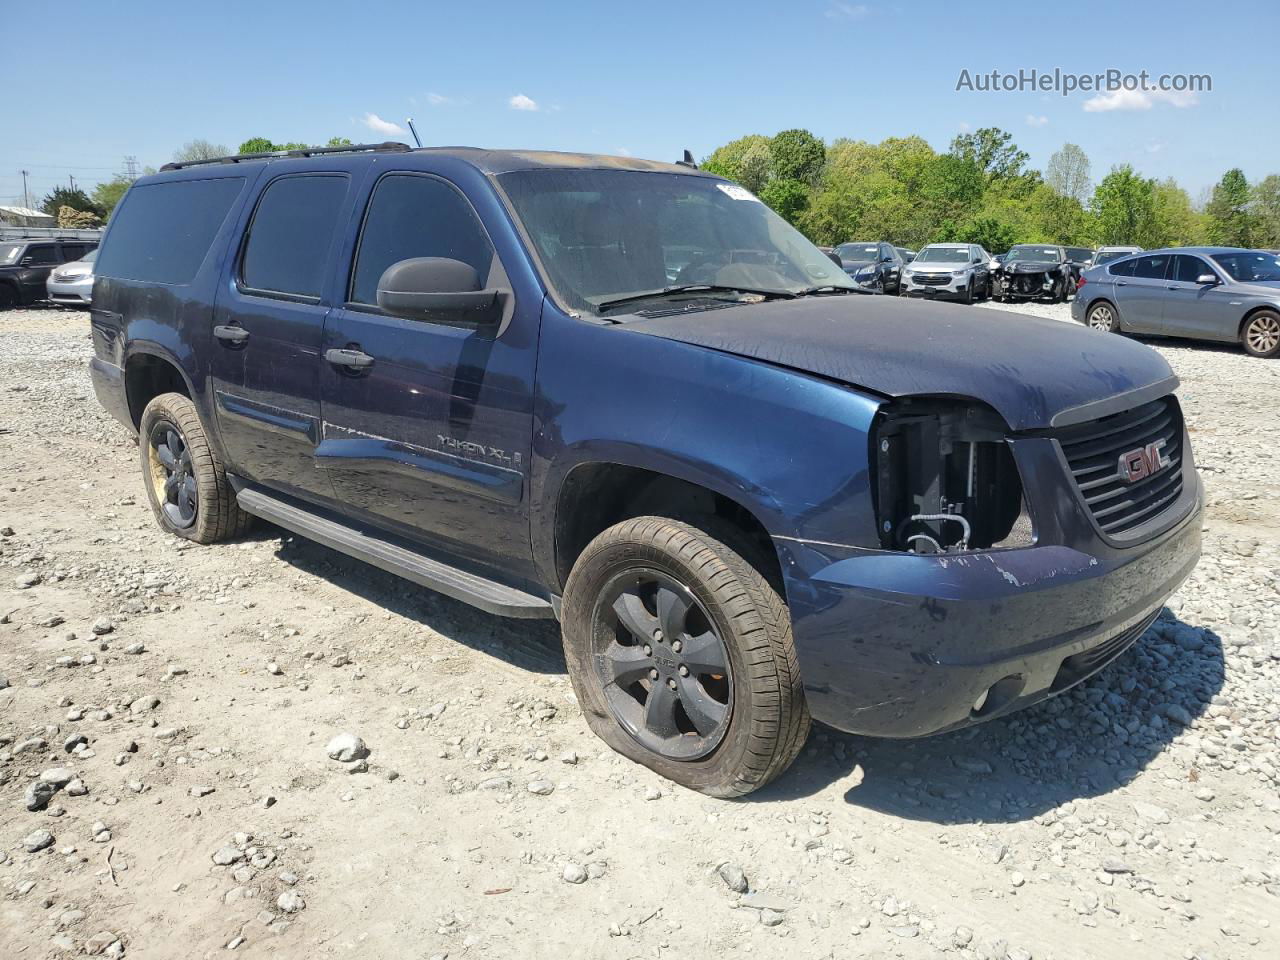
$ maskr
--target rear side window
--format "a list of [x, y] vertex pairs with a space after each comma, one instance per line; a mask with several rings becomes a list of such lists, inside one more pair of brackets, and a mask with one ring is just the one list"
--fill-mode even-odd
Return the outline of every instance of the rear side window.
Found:
[[113, 217], [107, 240], [98, 259], [97, 272], [99, 276], [169, 284], [189, 284], [205, 258], [214, 238], [243, 187], [243, 177], [152, 183], [131, 188]]
[[1160, 279], [1164, 278], [1170, 257], [1166, 256], [1150, 256], [1138, 258], [1135, 264], [1133, 276], [1137, 278]]
[[27, 250], [24, 259], [29, 259], [32, 265], [44, 265], [55, 264], [59, 262], [56, 247], [52, 245], [31, 245]]
[[284, 177], [272, 182], [263, 194], [249, 227], [241, 271], [242, 285], [251, 290], [317, 300], [322, 293], [331, 242], [342, 208], [348, 185], [348, 177], [341, 175], [307, 175]]
[[1116, 276], [1133, 276], [1135, 267], [1137, 263], [1137, 259], [1130, 259], [1110, 264], [1108, 268], [1109, 273]]
[[445, 182], [429, 176], [395, 174], [386, 176], [375, 187], [362, 231], [352, 282], [350, 302], [376, 305], [377, 284], [386, 268], [401, 260], [422, 257], [440, 257], [458, 260], [477, 270], [482, 288], [486, 286], [494, 260], [494, 251], [482, 226], [467, 200], [454, 188]]

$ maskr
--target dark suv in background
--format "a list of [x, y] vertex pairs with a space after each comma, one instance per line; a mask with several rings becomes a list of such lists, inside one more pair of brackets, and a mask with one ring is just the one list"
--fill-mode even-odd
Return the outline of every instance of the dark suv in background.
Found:
[[201, 544], [241, 535], [254, 515], [497, 615], [560, 618], [569, 673], [589, 726], [615, 749], [680, 783], [718, 797], [745, 794], [780, 774], [803, 747], [811, 716], [845, 730], [886, 737], [919, 736], [983, 721], [1066, 689], [1112, 661], [1141, 635], [1198, 558], [1200, 490], [1168, 364], [1147, 346], [1054, 321], [858, 294], [848, 275], [744, 188], [688, 166], [614, 157], [386, 144], [179, 165], [135, 182], [114, 215], [98, 259], [92, 313], [92, 377], [100, 402], [139, 435], [140, 471], [159, 524]]
[[0, 309], [30, 304], [47, 297], [46, 283], [53, 270], [61, 264], [77, 261], [98, 246], [94, 241], [67, 239], [18, 239], [14, 240], [0, 240]]

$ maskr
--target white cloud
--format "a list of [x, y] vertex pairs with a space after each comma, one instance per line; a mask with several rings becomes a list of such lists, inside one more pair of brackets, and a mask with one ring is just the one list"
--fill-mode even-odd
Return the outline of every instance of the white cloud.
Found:
[[1044, 115], [1039, 115], [1029, 114], [1025, 117], [1027, 125], [1034, 127], [1041, 127], [1046, 126], [1049, 122], [1049, 118]]
[[835, 0], [825, 12], [826, 17], [832, 19], [855, 20], [862, 19], [870, 14], [870, 7], [864, 4], [852, 4]]
[[386, 136], [402, 135], [407, 131], [394, 122], [385, 120], [374, 113], [365, 113], [360, 122], [376, 133]]
[[617, 154], [624, 157], [632, 157], [632, 152], [628, 149], [624, 147], [617, 147], [616, 150]]
[[972, 128], [970, 122], [959, 122], [958, 128], [961, 133], [965, 133], [969, 132]]
[[516, 110], [534, 112], [539, 111], [539, 105], [532, 99], [523, 94], [517, 94], [509, 99], [508, 103], [511, 108]]
[[452, 102], [452, 98], [440, 94], [435, 92], [428, 92], [426, 95], [427, 102], [432, 105], [444, 105]]
[[1145, 152], [1149, 154], [1156, 154], [1162, 152], [1166, 145], [1162, 142], [1151, 142], [1146, 144], [1144, 148]]
[[1169, 91], [1157, 90], [1147, 91], [1119, 89], [1105, 93], [1099, 94], [1085, 101], [1082, 108], [1087, 112], [1097, 112], [1149, 110], [1158, 102], [1163, 102], [1178, 108], [1185, 108], [1197, 105], [1199, 101], [1196, 93], [1189, 91]]

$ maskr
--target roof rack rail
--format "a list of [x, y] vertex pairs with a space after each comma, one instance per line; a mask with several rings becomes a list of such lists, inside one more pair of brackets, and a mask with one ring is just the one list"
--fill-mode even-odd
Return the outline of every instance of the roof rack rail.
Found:
[[391, 141], [373, 144], [353, 144], [329, 147], [315, 147], [302, 149], [273, 151], [239, 154], [222, 157], [185, 161], [178, 161], [167, 163], [161, 167], [161, 171], [177, 170], [202, 165], [225, 163], [232, 164], [250, 160], [306, 157], [331, 154], [355, 152], [408, 152], [412, 149], [406, 143]]

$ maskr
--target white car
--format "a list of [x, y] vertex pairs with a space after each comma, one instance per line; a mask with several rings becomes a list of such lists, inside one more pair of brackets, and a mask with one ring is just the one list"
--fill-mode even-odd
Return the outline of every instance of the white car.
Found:
[[991, 255], [979, 245], [963, 243], [933, 243], [921, 249], [912, 262], [902, 270], [899, 291], [901, 296], [956, 299], [969, 303], [990, 297], [992, 292]]
[[79, 260], [59, 266], [51, 272], [46, 282], [48, 299], [53, 302], [86, 307], [91, 301], [94, 278], [94, 262], [98, 253], [95, 248]]

